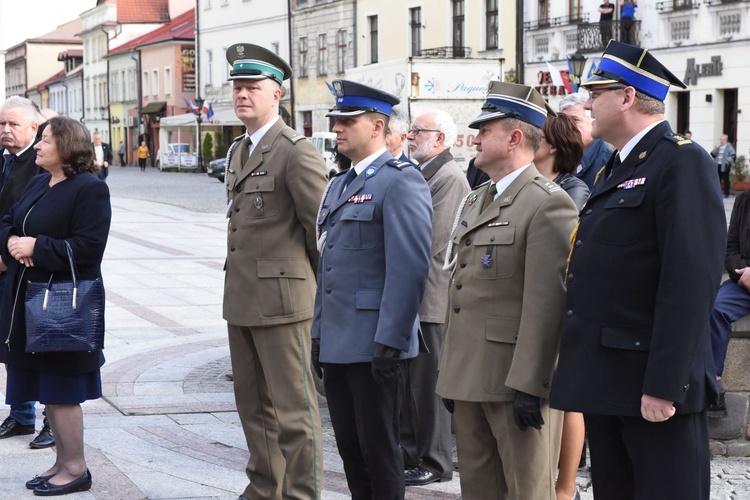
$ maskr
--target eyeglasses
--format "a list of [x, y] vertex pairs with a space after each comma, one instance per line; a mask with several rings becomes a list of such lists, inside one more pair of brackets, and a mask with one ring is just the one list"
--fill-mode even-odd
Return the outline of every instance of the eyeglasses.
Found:
[[599, 97], [599, 96], [605, 92], [614, 91], [618, 91], [623, 90], [627, 87], [621, 86], [613, 86], [609, 87], [605, 87], [597, 88], [589, 92], [589, 96], [592, 101]]
[[443, 131], [432, 129], [413, 128], [409, 130], [409, 134], [414, 136], [414, 137], [418, 136], [421, 132], [437, 132], [439, 133]]

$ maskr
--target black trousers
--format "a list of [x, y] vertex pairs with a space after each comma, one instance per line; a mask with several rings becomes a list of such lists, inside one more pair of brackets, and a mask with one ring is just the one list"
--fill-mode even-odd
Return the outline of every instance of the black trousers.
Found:
[[707, 416], [704, 411], [699, 413], [676, 415], [665, 422], [653, 423], [640, 417], [626, 417], [584, 414], [589, 443], [594, 497], [610, 500], [658, 500], [669, 499], [692, 500], [710, 500], [710, 464]]
[[348, 484], [353, 500], [403, 500], [405, 492], [403, 457], [399, 448], [399, 423], [400, 403], [403, 396], [406, 368], [402, 361], [399, 376], [379, 384], [373, 379], [370, 363], [341, 364], [323, 364], [325, 390], [338, 450], [343, 462]]
[[722, 172], [721, 165], [717, 165], [717, 169], [720, 181], [723, 182], [724, 194], [727, 195], [729, 194], [730, 184], [729, 175], [730, 177], [730, 170], [728, 164], [726, 170]]
[[429, 353], [421, 353], [415, 358], [409, 361], [406, 382], [406, 387], [401, 412], [401, 443], [406, 469], [420, 466], [436, 474], [443, 480], [451, 480], [453, 471], [452, 454], [451, 416], [445, 408], [440, 397], [435, 392], [438, 373], [438, 367], [444, 341], [444, 324], [421, 322], [421, 328]]

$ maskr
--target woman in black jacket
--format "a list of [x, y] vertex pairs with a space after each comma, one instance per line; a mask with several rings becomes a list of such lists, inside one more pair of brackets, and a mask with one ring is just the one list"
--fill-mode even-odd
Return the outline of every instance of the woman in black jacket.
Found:
[[100, 267], [110, 227], [111, 213], [108, 187], [94, 175], [93, 156], [88, 130], [80, 123], [65, 116], [50, 119], [41, 141], [35, 146], [37, 153], [36, 163], [47, 172], [33, 178], [19, 201], [0, 222], [0, 258], [8, 265], [6, 287], [0, 312], [0, 335], [4, 343], [0, 351], [0, 358], [8, 367], [6, 404], [37, 400], [47, 405], [47, 414], [56, 442], [56, 460], [53, 466], [25, 484], [37, 495], [48, 496], [87, 490], [91, 485], [91, 477], [84, 458], [82, 402], [101, 397], [100, 368], [104, 361], [101, 351], [27, 353], [24, 302], [27, 282], [47, 282], [53, 272], [56, 280], [71, 280], [65, 240], [71, 245], [81, 280], [102, 278]]

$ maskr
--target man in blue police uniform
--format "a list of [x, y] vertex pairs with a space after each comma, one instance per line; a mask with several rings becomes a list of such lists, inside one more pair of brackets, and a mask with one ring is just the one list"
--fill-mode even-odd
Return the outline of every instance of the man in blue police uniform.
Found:
[[664, 118], [664, 101], [670, 85], [686, 86], [645, 49], [613, 41], [608, 46], [595, 73], [583, 86], [591, 90], [587, 106], [594, 120], [592, 135], [611, 143], [617, 150], [599, 175], [591, 196], [580, 215], [567, 275], [567, 311], [563, 321], [559, 362], [551, 398], [553, 408], [584, 413], [589, 438], [594, 496], [605, 499], [709, 499], [710, 472], [706, 406], [717, 398], [717, 390], [710, 346], [709, 317], [721, 277], [726, 235], [724, 208], [716, 179], [714, 162], [704, 149], [672, 131]]
[[352, 160], [352, 167], [333, 178], [326, 189], [317, 219], [320, 257], [313, 329], [313, 364], [323, 379], [339, 453], [343, 460], [349, 488], [354, 499], [404, 499], [404, 466], [399, 444], [399, 413], [405, 378], [405, 360], [416, 357], [420, 344], [418, 312], [430, 264], [432, 210], [430, 192], [423, 176], [412, 164], [399, 162], [386, 150], [385, 135], [391, 108], [400, 101], [393, 95], [351, 81], [335, 80], [332, 86], [337, 103], [327, 116], [336, 118], [333, 130], [337, 135], [338, 150]]

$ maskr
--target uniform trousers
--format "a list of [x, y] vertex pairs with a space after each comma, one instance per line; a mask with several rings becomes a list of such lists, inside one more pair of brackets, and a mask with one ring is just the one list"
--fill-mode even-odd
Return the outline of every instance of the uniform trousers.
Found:
[[452, 454], [451, 417], [435, 391], [437, 382], [438, 366], [444, 341], [444, 324], [420, 322], [420, 327], [429, 352], [421, 353], [410, 361], [408, 365], [405, 394], [401, 414], [401, 445], [404, 455], [406, 469], [420, 466], [438, 476], [443, 481], [451, 480], [453, 471]]
[[611, 500], [660, 500], [669, 499], [692, 500], [708, 500], [710, 496], [710, 465], [708, 428], [706, 412], [676, 415], [664, 422], [650, 422], [639, 416], [584, 415], [590, 451], [593, 488], [595, 498]]
[[731, 338], [731, 329], [733, 323], [750, 313], [750, 292], [735, 282], [731, 280], [719, 288], [710, 319], [711, 340], [714, 364], [717, 376], [722, 376], [728, 345]]
[[323, 467], [322, 431], [316, 392], [310, 367], [310, 330], [312, 319], [300, 322], [266, 327], [228, 325], [229, 343], [237, 408], [250, 453], [246, 471], [250, 482], [243, 494], [248, 500], [289, 499], [320, 499]]
[[550, 409], [548, 400], [542, 400], [542, 416], [545, 422], [540, 431], [530, 427], [525, 431], [520, 431], [513, 418], [513, 402], [469, 402], [456, 400], [454, 414], [462, 499], [467, 500], [546, 500], [555, 498], [555, 480], [558, 464], [563, 415], [560, 411]]
[[349, 488], [353, 500], [403, 500], [405, 493], [404, 470], [402, 453], [399, 448], [399, 416], [405, 381], [405, 365], [402, 361], [398, 376], [386, 380], [381, 384], [373, 380], [371, 363], [333, 364], [329, 363], [323, 364], [325, 392], [338, 449], [343, 462]]

